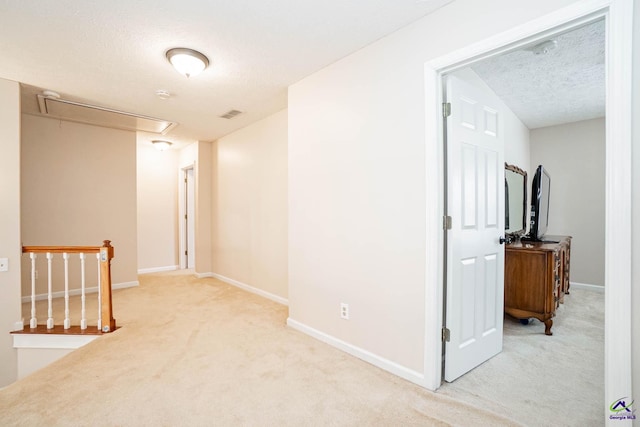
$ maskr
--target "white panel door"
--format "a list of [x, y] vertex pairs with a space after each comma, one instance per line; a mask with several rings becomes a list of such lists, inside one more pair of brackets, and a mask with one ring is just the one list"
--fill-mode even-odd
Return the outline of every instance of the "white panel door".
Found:
[[504, 145], [502, 117], [496, 95], [483, 88], [477, 88], [455, 77], [449, 76], [446, 80], [446, 97], [451, 106], [451, 115], [446, 119], [447, 171], [447, 213], [451, 218], [451, 228], [447, 233], [446, 326], [449, 330], [449, 341], [445, 343], [445, 361], [444, 380], [452, 381], [502, 351], [504, 274], [504, 248], [500, 241], [504, 231]]

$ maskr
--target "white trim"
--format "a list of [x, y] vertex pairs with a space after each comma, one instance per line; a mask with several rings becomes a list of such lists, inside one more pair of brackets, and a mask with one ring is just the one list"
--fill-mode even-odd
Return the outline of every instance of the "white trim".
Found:
[[100, 337], [102, 335], [72, 335], [50, 334], [12, 334], [13, 340], [13, 347], [16, 348], [47, 349], [77, 349]]
[[[427, 137], [425, 143], [431, 145], [434, 140], [442, 144], [442, 118], [433, 112], [441, 103], [441, 76], [443, 72], [523, 44], [557, 29], [588, 21], [600, 16], [607, 16], [607, 75], [606, 186], [605, 287], [605, 391], [604, 414], [608, 413], [608, 405], [621, 396], [631, 396], [631, 257], [618, 255], [631, 253], [631, 200], [631, 106], [632, 28], [633, 0], [584, 0], [505, 32], [425, 63], [425, 82], [427, 117]], [[440, 310], [443, 302], [441, 294], [439, 299], [428, 299], [444, 286], [442, 280], [434, 282], [434, 273], [427, 276], [425, 313], [427, 313], [425, 333], [425, 383], [432, 384], [441, 377], [441, 364], [433, 364], [433, 356], [440, 360], [441, 354], [437, 347], [429, 347], [437, 342], [442, 322], [433, 323], [433, 314]], [[437, 262], [443, 263], [443, 247], [437, 234], [429, 234], [427, 244], [431, 249], [438, 243]], [[435, 170], [445, 161], [439, 152], [438, 157], [428, 154], [426, 170]], [[427, 212], [427, 224], [441, 224], [441, 212], [431, 208]], [[431, 177], [427, 176], [427, 188], [432, 188]], [[440, 174], [438, 178], [441, 184], [444, 178]], [[614, 423], [606, 416], [608, 424]]]
[[632, 175], [631, 171], [632, 147], [632, 74], [633, 0], [611, 0], [607, 22], [606, 69], [606, 114], [605, 241], [605, 392], [604, 410], [607, 415], [607, 425], [632, 425], [632, 420], [613, 420], [608, 417], [611, 403], [624, 396], [633, 396], [632, 377], [631, 262], [632, 244], [631, 238], [632, 222]]
[[[425, 318], [424, 367], [423, 386], [431, 390], [436, 390], [441, 384], [442, 356], [442, 345], [441, 332], [443, 323], [444, 277], [444, 231], [441, 225], [444, 212], [444, 198], [439, 196], [435, 203], [427, 203], [425, 219], [426, 223], [426, 247], [425, 276], [426, 280], [425, 293]], [[429, 149], [425, 150], [426, 179], [426, 188], [427, 194], [434, 194], [443, 195], [445, 190], [444, 183], [444, 148], [442, 131], [442, 123], [439, 119], [439, 106], [442, 102], [441, 78], [436, 71], [425, 65], [425, 123], [426, 130], [425, 135], [429, 136], [436, 130], [435, 138], [437, 150]], [[427, 146], [433, 146], [432, 142], [427, 142]], [[436, 235], [438, 238], [429, 238]]]
[[180, 267], [177, 265], [174, 265], [170, 266], [158, 267], [148, 268], [138, 269], [137, 273], [140, 274], [155, 273], [160, 272], [173, 271], [178, 269]]
[[208, 277], [212, 277], [231, 285], [235, 286], [244, 290], [261, 296], [280, 304], [288, 306], [288, 299], [283, 298], [279, 296], [260, 289], [215, 273], [204, 273], [200, 274], [196, 274], [198, 278]]
[[[131, 281], [127, 282], [124, 282], [120, 283], [112, 284], [112, 290], [115, 290], [128, 288], [135, 287], [139, 286], [139, 281]], [[96, 287], [96, 291], [97, 293], [97, 289]]]
[[[139, 281], [132, 281], [131, 282], [127, 282], [112, 284], [112, 290], [121, 289], [139, 286]], [[86, 294], [98, 293], [98, 287], [96, 286], [84, 288]], [[57, 291], [52, 293], [52, 298], [64, 298], [64, 291]], [[70, 296], [74, 296], [81, 295], [81, 289], [72, 289], [68, 291]], [[44, 300], [48, 300], [48, 294], [36, 294], [36, 301]], [[31, 302], [31, 296], [23, 296], [21, 299], [21, 303], [27, 303]]]
[[214, 277], [214, 273], [209, 272], [205, 273], [197, 273], [197, 272], [193, 274], [199, 279], [204, 278], [210, 278]]
[[605, 293], [605, 287], [601, 285], [587, 284], [576, 282], [570, 282], [570, 289], [580, 289], [594, 291], [601, 293]]
[[363, 349], [355, 346], [290, 318], [287, 318], [287, 325], [292, 328], [334, 347], [373, 365], [414, 383], [422, 386], [424, 382], [424, 376], [420, 373]]
[[589, 22], [604, 16], [604, 10], [613, 0], [585, 0], [577, 4], [573, 4], [544, 16], [470, 45], [427, 62], [430, 69], [443, 73], [467, 66], [474, 62], [515, 49], [520, 46], [532, 43], [537, 40], [546, 39], [551, 34], [557, 33], [559, 28], [565, 25], [577, 26], [583, 23]]

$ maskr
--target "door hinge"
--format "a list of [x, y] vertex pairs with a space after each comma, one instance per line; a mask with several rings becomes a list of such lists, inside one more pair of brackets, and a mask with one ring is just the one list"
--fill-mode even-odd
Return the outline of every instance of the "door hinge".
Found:
[[447, 215], [443, 216], [443, 229], [446, 230], [451, 230], [452, 228], [452, 217]]
[[446, 102], [448, 103], [442, 103], [443, 111], [443, 117], [449, 117], [451, 114], [451, 103]]
[[186, 213], [184, 216], [185, 221], [187, 218], [188, 220], [188, 217]]
[[187, 256], [188, 255], [188, 251], [185, 251], [184, 255]]
[[442, 342], [449, 342], [450, 340], [450, 331], [448, 328], [444, 327], [442, 329]]

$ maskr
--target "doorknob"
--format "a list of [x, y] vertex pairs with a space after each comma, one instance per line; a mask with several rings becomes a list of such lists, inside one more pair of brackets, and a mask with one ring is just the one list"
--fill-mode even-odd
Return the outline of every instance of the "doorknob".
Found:
[[502, 236], [499, 239], [499, 243], [502, 244], [507, 243], [511, 243], [512, 241], [511, 237], [507, 236], [506, 238]]

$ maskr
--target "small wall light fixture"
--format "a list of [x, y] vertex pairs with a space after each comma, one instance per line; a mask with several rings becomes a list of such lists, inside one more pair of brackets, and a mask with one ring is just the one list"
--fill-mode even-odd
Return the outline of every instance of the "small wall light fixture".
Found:
[[203, 71], [209, 64], [208, 58], [200, 52], [187, 48], [172, 48], [166, 52], [166, 56], [169, 62], [173, 65], [176, 70], [188, 78], [196, 75]]
[[155, 148], [160, 151], [164, 151], [170, 148], [172, 144], [171, 142], [164, 140], [153, 140], [152, 143]]

